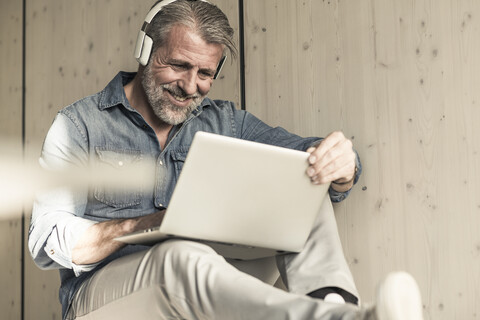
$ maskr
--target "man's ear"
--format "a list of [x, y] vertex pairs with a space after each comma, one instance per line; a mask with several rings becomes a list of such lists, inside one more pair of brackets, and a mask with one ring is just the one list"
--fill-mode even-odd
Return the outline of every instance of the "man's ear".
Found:
[[138, 65], [137, 74], [139, 74], [143, 75], [145, 69], [145, 65], [144, 67], [143, 65], [139, 63]]

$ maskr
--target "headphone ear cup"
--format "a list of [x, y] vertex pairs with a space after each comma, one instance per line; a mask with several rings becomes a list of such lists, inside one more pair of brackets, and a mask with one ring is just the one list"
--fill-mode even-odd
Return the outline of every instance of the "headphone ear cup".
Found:
[[147, 35], [144, 32], [143, 43], [141, 47], [140, 54], [137, 59], [137, 60], [142, 66], [146, 66], [148, 63], [151, 53], [153, 45], [153, 41], [152, 38]]
[[224, 65], [227, 58], [227, 57], [225, 54], [221, 59], [217, 67], [215, 74], [213, 78], [215, 80], [217, 79], [223, 67], [223, 65]]
[[138, 33], [134, 50], [134, 57], [138, 60], [140, 58], [144, 40], [145, 36], [146, 35], [144, 31], [140, 30]]

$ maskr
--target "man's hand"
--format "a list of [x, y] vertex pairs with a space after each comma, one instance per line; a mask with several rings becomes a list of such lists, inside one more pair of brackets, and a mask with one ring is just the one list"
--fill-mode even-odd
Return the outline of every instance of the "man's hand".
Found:
[[117, 237], [133, 232], [153, 227], [161, 226], [165, 213], [165, 209], [155, 213], [140, 217], [127, 219], [115, 219], [102, 222], [95, 224], [88, 228], [78, 241], [72, 252], [72, 261], [76, 264], [90, 264], [98, 262], [102, 260], [114, 252], [125, 246], [124, 243], [114, 240]]
[[156, 227], [160, 226], [163, 220], [166, 210], [164, 209], [155, 213], [140, 217], [136, 218], [130, 219], [133, 223], [133, 226], [130, 226], [131, 230], [126, 233], [128, 233], [142, 230], [147, 229], [152, 227]]
[[352, 142], [344, 136], [343, 132], [334, 132], [330, 134], [315, 147], [311, 147], [306, 151], [311, 154], [308, 159], [310, 165], [307, 170], [307, 174], [311, 179], [314, 184], [323, 184], [332, 182], [332, 188], [337, 191], [344, 192], [350, 189], [353, 185], [355, 174], [355, 161], [356, 155], [352, 147]]

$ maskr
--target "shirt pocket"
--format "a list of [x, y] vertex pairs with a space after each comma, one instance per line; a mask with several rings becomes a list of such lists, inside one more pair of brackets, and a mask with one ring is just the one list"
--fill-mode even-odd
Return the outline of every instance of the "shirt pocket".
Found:
[[[142, 159], [142, 154], [140, 150], [117, 150], [100, 147], [95, 147], [98, 162], [97, 165], [102, 170], [108, 170], [111, 174], [120, 175], [131, 165], [139, 165]], [[135, 206], [141, 204], [141, 190], [132, 189], [126, 182], [124, 185], [116, 185], [114, 189], [106, 185], [96, 185], [94, 188], [94, 195], [95, 199], [109, 206], [117, 208], [123, 208]]]
[[176, 179], [178, 180], [178, 178], [181, 172], [185, 162], [187, 155], [188, 152], [186, 151], [180, 150], [176, 150], [171, 152], [171, 156], [173, 164], [174, 164], [175, 172]]

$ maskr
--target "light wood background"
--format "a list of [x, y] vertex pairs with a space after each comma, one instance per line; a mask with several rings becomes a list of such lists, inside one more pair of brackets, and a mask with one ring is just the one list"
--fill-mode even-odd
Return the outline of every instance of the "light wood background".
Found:
[[[417, 278], [424, 300], [426, 319], [474, 319], [480, 315], [479, 297], [480, 277], [480, 128], [476, 123], [480, 118], [480, 36], [480, 2], [473, 0], [367, 0], [356, 1], [324, 0], [244, 0], [245, 84], [245, 101], [241, 98], [239, 60], [227, 65], [212, 92], [212, 96], [233, 100], [272, 125], [280, 125], [301, 135], [325, 135], [334, 130], [341, 130], [352, 140], [363, 161], [364, 174], [348, 200], [335, 208], [345, 252], [364, 302], [372, 301], [376, 284], [389, 270], [407, 270]], [[153, 1], [103, 0], [93, 1], [25, 0], [25, 21], [22, 17], [22, 1], [2, 0], [0, 4], [0, 55], [1, 78], [0, 132], [2, 140], [13, 141], [14, 153], [20, 154], [22, 149], [22, 118], [25, 117], [25, 159], [30, 160], [38, 157], [43, 139], [57, 111], [62, 107], [84, 96], [100, 91], [119, 70], [135, 71], [136, 65], [132, 53], [137, 30]], [[61, 315], [58, 299], [59, 272], [37, 270], [26, 251], [22, 276], [22, 228], [28, 234], [28, 214], [24, 227], [18, 218], [0, 222], [0, 238], [5, 245], [0, 250], [0, 309], [7, 319], [59, 319]], [[217, 4], [226, 12], [238, 32], [239, 0], [216, 0]], [[22, 80], [26, 81], [25, 99], [22, 103]], [[25, 28], [25, 47], [22, 47], [22, 28]], [[22, 66], [22, 51], [27, 58]]]
[[[103, 0], [97, 1], [26, 0], [26, 96], [25, 100], [26, 158], [30, 162], [38, 157], [44, 137], [57, 111], [63, 107], [87, 95], [93, 94], [104, 88], [119, 70], [136, 71], [138, 65], [133, 57], [134, 45], [138, 31], [146, 14], [155, 1]], [[25, 271], [24, 312], [24, 319], [61, 319], [61, 308], [58, 302], [58, 288], [60, 283], [58, 271], [42, 271], [37, 268], [26, 251]], [[239, 65], [234, 63], [227, 63], [221, 77], [216, 82], [212, 95], [226, 92], [227, 98], [238, 103], [240, 98], [239, 89]], [[236, 1], [215, 1], [230, 16], [232, 25], [238, 29], [238, 10]], [[29, 216], [27, 215], [25, 230], [28, 230]]]
[[[0, 1], [0, 102], [0, 158], [11, 157], [21, 158], [22, 154], [22, 45], [22, 1]], [[11, 319], [20, 319], [21, 313], [22, 261], [22, 222], [20, 217], [22, 213], [22, 207], [18, 206], [18, 211], [12, 213], [12, 217], [7, 220], [0, 219], [0, 238], [1, 242], [0, 251], [0, 318]]]
[[424, 300], [426, 319], [474, 319], [480, 316], [480, 191], [480, 72], [480, 1], [416, 0], [323, 1], [245, 0], [246, 84], [246, 107], [270, 123], [281, 125], [302, 135], [325, 135], [334, 130], [343, 130], [353, 141], [363, 160], [364, 174], [350, 198], [336, 209], [344, 249], [364, 301], [372, 301], [375, 284], [389, 271], [401, 269], [411, 272], [418, 280]]

